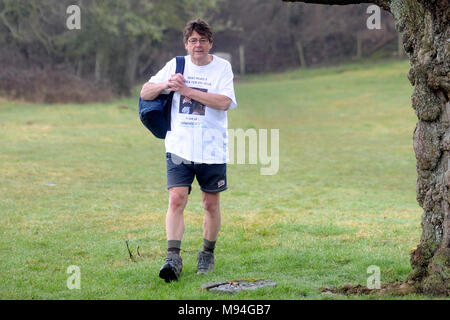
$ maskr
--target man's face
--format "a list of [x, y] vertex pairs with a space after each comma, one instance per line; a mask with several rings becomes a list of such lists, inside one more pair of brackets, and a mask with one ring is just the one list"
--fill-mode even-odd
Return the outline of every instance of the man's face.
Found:
[[188, 53], [192, 57], [196, 60], [200, 60], [204, 59], [208, 56], [209, 52], [212, 47], [212, 43], [210, 42], [206, 36], [202, 36], [195, 31], [194, 30], [188, 39], [185, 44], [185, 47]]

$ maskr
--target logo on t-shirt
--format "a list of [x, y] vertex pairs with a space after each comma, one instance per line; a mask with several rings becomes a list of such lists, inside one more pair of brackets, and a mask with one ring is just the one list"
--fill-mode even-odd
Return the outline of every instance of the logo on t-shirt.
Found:
[[[179, 113], [183, 114], [198, 115], [204, 116], [205, 114], [205, 105], [197, 101], [185, 96], [181, 95], [180, 99], [179, 108]], [[207, 92], [207, 89], [197, 88], [191, 88], [194, 89], [199, 90], [203, 92]]]

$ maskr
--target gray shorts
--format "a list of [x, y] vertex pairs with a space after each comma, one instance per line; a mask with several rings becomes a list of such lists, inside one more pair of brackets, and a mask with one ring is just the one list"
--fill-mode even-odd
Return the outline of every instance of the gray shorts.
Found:
[[208, 193], [217, 193], [227, 189], [226, 168], [226, 163], [220, 164], [215, 164], [195, 163], [184, 159], [174, 154], [166, 153], [167, 177], [167, 188], [169, 189], [173, 187], [185, 186], [189, 187], [189, 194], [191, 191], [191, 185], [195, 176], [202, 191]]

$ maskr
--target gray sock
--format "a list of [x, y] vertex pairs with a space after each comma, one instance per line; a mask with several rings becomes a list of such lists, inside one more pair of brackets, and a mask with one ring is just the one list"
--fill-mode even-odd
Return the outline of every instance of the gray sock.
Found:
[[181, 244], [181, 240], [168, 240], [168, 252], [172, 252], [178, 254], [180, 253]]
[[216, 241], [210, 241], [204, 238], [203, 241], [203, 250], [206, 251], [213, 253], [215, 248]]

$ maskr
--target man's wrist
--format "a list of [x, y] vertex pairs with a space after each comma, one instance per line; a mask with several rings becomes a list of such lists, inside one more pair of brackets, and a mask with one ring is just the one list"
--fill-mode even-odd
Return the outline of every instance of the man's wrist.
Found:
[[193, 89], [189, 87], [186, 86], [186, 88], [183, 93], [183, 95], [187, 97], [192, 98], [191, 96], [193, 91]]
[[161, 94], [168, 94], [170, 93], [169, 86], [169, 82], [168, 81], [160, 83], [161, 89]]

